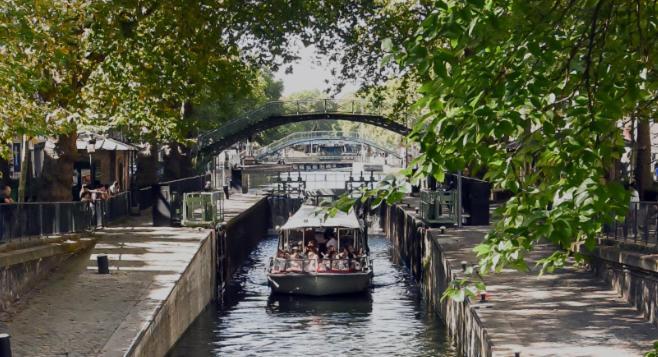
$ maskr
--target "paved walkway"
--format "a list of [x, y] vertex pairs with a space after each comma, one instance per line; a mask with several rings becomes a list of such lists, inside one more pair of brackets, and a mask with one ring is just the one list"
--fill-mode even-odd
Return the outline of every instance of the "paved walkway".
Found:
[[[526, 273], [510, 270], [484, 277], [490, 297], [489, 302], [471, 304], [494, 345], [494, 356], [513, 356], [516, 351], [522, 356], [639, 356], [652, 348], [653, 341], [658, 340], [658, 330], [614, 291], [590, 273], [576, 268], [568, 268], [538, 278], [536, 272]], [[461, 272], [461, 261], [465, 260], [470, 264], [478, 261], [471, 249], [482, 240], [488, 228], [466, 228], [460, 231], [450, 231], [440, 236], [437, 231], [432, 230], [448, 259], [453, 272]], [[530, 257], [533, 261], [550, 253], [550, 246], [540, 245]]]
[[[110, 341], [118, 341], [128, 347], [143, 325], [168, 295], [208, 234], [206, 230], [186, 228], [154, 227], [150, 224], [150, 214], [143, 213], [140, 217], [131, 218], [117, 227], [106, 228], [94, 234], [100, 239], [92, 251], [73, 258], [36, 287], [17, 307], [15, 313], [4, 321], [11, 330], [13, 356], [92, 356], [102, 354], [104, 346]], [[231, 218], [257, 201], [260, 197], [244, 195], [234, 195], [225, 204]], [[109, 254], [111, 275], [100, 275], [96, 273], [96, 254]]]

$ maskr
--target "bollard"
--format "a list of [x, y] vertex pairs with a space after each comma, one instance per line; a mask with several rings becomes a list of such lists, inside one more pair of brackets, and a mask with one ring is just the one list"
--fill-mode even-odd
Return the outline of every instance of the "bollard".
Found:
[[103, 254], [99, 254], [97, 257], [98, 273], [101, 274], [108, 274], [110, 273], [109, 268], [109, 261], [107, 255]]
[[486, 302], [486, 293], [484, 292], [480, 294], [481, 300], [480, 298], [480, 302]]
[[11, 349], [10, 344], [10, 335], [6, 333], [0, 333], [0, 357], [12, 357]]

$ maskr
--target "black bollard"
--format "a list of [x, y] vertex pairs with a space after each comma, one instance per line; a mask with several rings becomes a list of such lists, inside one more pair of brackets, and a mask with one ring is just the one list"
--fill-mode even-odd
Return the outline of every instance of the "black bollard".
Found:
[[0, 333], [0, 357], [12, 357], [12, 355], [10, 343], [10, 335], [6, 333]]
[[109, 268], [109, 261], [107, 255], [103, 254], [101, 254], [97, 256], [98, 273], [101, 274], [108, 274], [110, 273]]

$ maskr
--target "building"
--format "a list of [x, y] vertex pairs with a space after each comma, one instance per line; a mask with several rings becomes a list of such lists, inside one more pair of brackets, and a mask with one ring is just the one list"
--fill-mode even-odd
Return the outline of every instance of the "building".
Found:
[[[109, 185], [116, 181], [122, 190], [127, 190], [131, 188], [133, 175], [135, 171], [136, 155], [140, 148], [106, 135], [102, 135], [87, 131], [80, 131], [76, 141], [77, 156], [75, 160], [71, 190], [75, 200], [83, 182], [93, 186], [105, 184]], [[28, 142], [29, 148], [28, 197], [35, 197], [34, 187], [38, 187], [39, 181], [43, 174], [43, 167], [46, 156], [53, 152], [55, 145], [55, 141], [47, 138], [34, 138]], [[20, 138], [16, 138], [12, 144], [12, 157], [9, 161], [9, 171], [13, 186], [17, 186], [21, 168], [23, 164], [20, 153], [22, 144]]]

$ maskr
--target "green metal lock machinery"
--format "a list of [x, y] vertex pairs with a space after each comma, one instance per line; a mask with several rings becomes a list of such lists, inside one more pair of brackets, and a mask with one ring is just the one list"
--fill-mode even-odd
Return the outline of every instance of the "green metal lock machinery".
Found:
[[457, 190], [421, 190], [420, 195], [420, 216], [423, 221], [430, 226], [443, 225], [454, 226], [458, 224], [457, 203]]
[[184, 194], [183, 207], [183, 213], [181, 225], [191, 227], [204, 227], [211, 228], [216, 226], [216, 224], [224, 220], [224, 194], [220, 191], [212, 191], [208, 192], [192, 192]]

